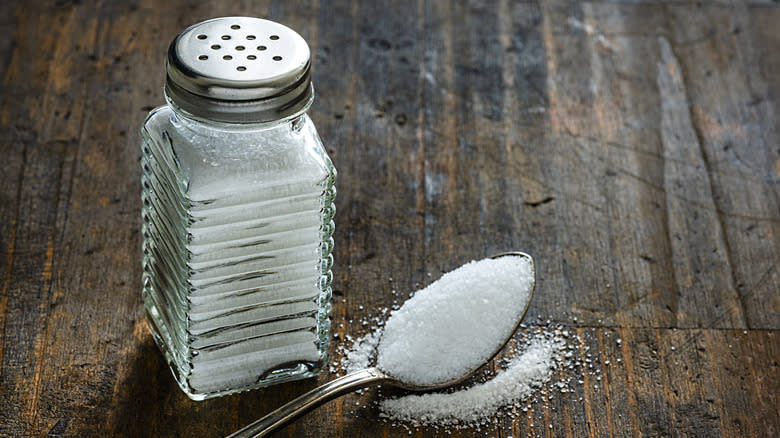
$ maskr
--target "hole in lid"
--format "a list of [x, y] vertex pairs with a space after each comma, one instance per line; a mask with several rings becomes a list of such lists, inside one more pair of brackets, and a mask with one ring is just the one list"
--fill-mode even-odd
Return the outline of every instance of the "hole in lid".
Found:
[[230, 55], [224, 55], [223, 58], [225, 60], [231, 60], [232, 58], [232, 56]]
[[221, 47], [220, 45], [216, 44], [215, 44], [211, 46], [211, 49], [216, 50], [220, 49]]
[[197, 58], [200, 60], [207, 60], [208, 58], [208, 56], [206, 55], [201, 55]]
[[255, 40], [256, 38], [256, 36], [254, 35], [247, 35], [246, 38], [248, 40]]
[[201, 34], [197, 36], [198, 39], [203, 40], [207, 38], [208, 37], [204, 34]]
[[279, 38], [279, 36], [275, 35], [271, 35], [270, 38], [272, 40], [278, 40]]
[[254, 55], [249, 55], [248, 54], [247, 59], [251, 60], [255, 60], [256, 58], [256, 56]]
[[257, 50], [262, 51], [266, 50], [267, 48], [266, 46], [262, 45], [261, 45], [257, 47]]
[[280, 56], [274, 56], [272, 59], [275, 61], [281, 61], [282, 59], [282, 57]]
[[224, 35], [220, 37], [222, 38], [221, 39], [225, 40], [229, 40], [231, 37], [228, 35]]
[[238, 66], [236, 69], [239, 71], [245, 71], [246, 69], [246, 67], [244, 66]]
[[240, 46], [236, 46], [235, 49], [239, 51], [243, 51], [245, 48], [244, 46], [238, 45]]
[[240, 26], [236, 24], [230, 26], [231, 28], [232, 29], [237, 30], [235, 29], [240, 29]]

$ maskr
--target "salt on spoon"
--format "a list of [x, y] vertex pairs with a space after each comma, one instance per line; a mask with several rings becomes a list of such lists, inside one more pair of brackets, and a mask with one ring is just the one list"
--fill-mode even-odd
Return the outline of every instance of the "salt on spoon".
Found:
[[416, 391], [439, 389], [463, 381], [495, 356], [511, 338], [525, 315], [530, 304], [535, 284], [535, 271], [532, 257], [522, 252], [509, 252], [468, 264], [448, 273], [416, 294], [390, 315], [378, 345], [377, 366], [348, 374], [312, 390], [229, 436], [228, 438], [265, 437], [304, 413], [334, 398], [373, 384], [386, 384]]

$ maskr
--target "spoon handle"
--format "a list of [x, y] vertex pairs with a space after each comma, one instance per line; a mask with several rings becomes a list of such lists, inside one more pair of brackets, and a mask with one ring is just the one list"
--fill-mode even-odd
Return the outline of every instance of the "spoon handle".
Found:
[[267, 436], [301, 415], [326, 402], [340, 396], [361, 388], [390, 379], [387, 375], [375, 368], [362, 369], [324, 384], [300, 396], [268, 414], [264, 417], [231, 434], [226, 438], [258, 438]]

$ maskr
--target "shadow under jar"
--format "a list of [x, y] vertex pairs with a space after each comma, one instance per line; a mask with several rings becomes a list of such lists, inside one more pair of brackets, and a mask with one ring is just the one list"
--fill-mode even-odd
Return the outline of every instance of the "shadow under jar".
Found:
[[195, 24], [178, 35], [169, 48], [165, 92], [167, 104], [150, 112], [142, 127], [143, 297], [148, 324], [180, 387], [191, 399], [199, 400], [316, 375], [327, 363], [330, 306], [336, 172], [306, 111], [313, 100], [309, 47], [297, 33], [279, 23], [248, 17], [223, 17]]

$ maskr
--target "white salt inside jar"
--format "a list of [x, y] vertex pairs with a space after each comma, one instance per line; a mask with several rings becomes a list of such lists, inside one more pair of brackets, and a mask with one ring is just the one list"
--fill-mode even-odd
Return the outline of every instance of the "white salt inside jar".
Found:
[[387, 321], [377, 351], [377, 367], [388, 374], [405, 382], [420, 385], [440, 384], [466, 375], [488, 361], [514, 331], [526, 308], [534, 285], [533, 265], [528, 257], [505, 256], [500, 258], [474, 261], [444, 275], [440, 279], [418, 292], [391, 315]]

